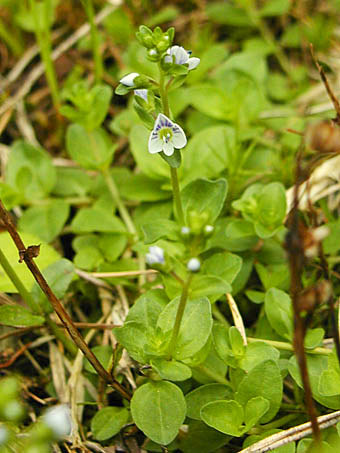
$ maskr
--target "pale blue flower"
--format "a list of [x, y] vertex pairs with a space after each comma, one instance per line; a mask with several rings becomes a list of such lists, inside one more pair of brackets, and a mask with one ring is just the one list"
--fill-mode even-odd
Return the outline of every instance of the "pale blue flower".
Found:
[[151, 265], [156, 264], [164, 264], [165, 260], [164, 259], [164, 251], [161, 247], [157, 246], [150, 246], [149, 249], [149, 253], [146, 254], [146, 260], [147, 264]]
[[148, 149], [151, 154], [159, 153], [159, 152], [163, 151], [167, 156], [171, 156], [174, 152], [174, 148], [179, 149], [183, 148], [187, 144], [187, 140], [184, 132], [180, 126], [174, 123], [168, 118], [163, 114], [159, 114], [154, 125], [154, 128], [150, 135], [148, 145]]
[[120, 83], [125, 86], [129, 87], [133, 87], [134, 85], [134, 79], [139, 76], [139, 73], [134, 72], [129, 74], [128, 74], [121, 79], [120, 78]]
[[171, 48], [167, 50], [167, 54], [164, 58], [164, 62], [167, 63], [173, 63], [180, 65], [187, 64], [189, 70], [195, 69], [198, 65], [200, 63], [200, 59], [196, 57], [190, 57], [191, 55], [191, 51], [186, 51], [183, 47], [176, 45], [171, 47]]
[[137, 96], [141, 97], [143, 99], [147, 102], [148, 102], [148, 97], [147, 99], [148, 91], [147, 89], [137, 89], [139, 90], [134, 90], [134, 94]]

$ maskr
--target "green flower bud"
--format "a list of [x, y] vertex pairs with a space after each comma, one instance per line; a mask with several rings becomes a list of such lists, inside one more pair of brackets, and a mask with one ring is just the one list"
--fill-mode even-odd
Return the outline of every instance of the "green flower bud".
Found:
[[194, 234], [201, 234], [204, 227], [208, 222], [209, 218], [209, 213], [206, 211], [199, 213], [197, 211], [193, 210], [191, 211], [190, 211], [188, 216], [189, 218], [188, 220], [189, 226]]
[[149, 49], [155, 46], [153, 35], [152, 31], [147, 27], [143, 25], [139, 27], [139, 31], [135, 34], [139, 42], [145, 47]]
[[161, 56], [160, 54], [156, 48], [151, 48], [153, 49], [149, 49], [147, 53], [147, 57], [150, 61], [154, 62], [158, 62], [160, 60]]

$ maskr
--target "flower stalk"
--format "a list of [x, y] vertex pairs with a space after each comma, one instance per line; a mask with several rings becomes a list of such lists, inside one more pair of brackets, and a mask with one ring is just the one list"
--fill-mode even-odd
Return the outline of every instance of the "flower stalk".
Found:
[[184, 285], [180, 299], [176, 315], [174, 326], [171, 337], [168, 347], [168, 358], [170, 359], [174, 353], [177, 342], [178, 337], [181, 324], [185, 309], [188, 298], [189, 289], [192, 281], [193, 275], [194, 274], [190, 273]]

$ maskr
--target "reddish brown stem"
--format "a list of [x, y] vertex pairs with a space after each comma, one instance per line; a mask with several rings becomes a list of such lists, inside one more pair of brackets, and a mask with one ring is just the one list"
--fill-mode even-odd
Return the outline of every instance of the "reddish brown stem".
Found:
[[84, 354], [100, 376], [107, 382], [126, 399], [130, 401], [131, 397], [129, 392], [107, 372], [90, 349], [75, 326], [72, 320], [60, 302], [51, 289], [34, 261], [30, 253], [26, 253], [29, 249], [26, 248], [9, 214], [0, 199], [0, 216], [7, 230], [11, 236], [18, 250], [20, 259], [22, 259], [31, 272], [36, 281], [48, 299], [56, 313], [67, 330], [73, 341]]

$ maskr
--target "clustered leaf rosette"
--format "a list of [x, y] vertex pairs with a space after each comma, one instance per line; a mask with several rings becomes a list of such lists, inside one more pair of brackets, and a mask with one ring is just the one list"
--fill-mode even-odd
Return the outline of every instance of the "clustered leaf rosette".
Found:
[[172, 156], [175, 148], [180, 149], [187, 145], [187, 141], [186, 136], [182, 128], [177, 124], [173, 122], [165, 115], [160, 113], [157, 118], [155, 122], [154, 127], [149, 137], [148, 149], [151, 154], [155, 154], [163, 151], [166, 156]]

